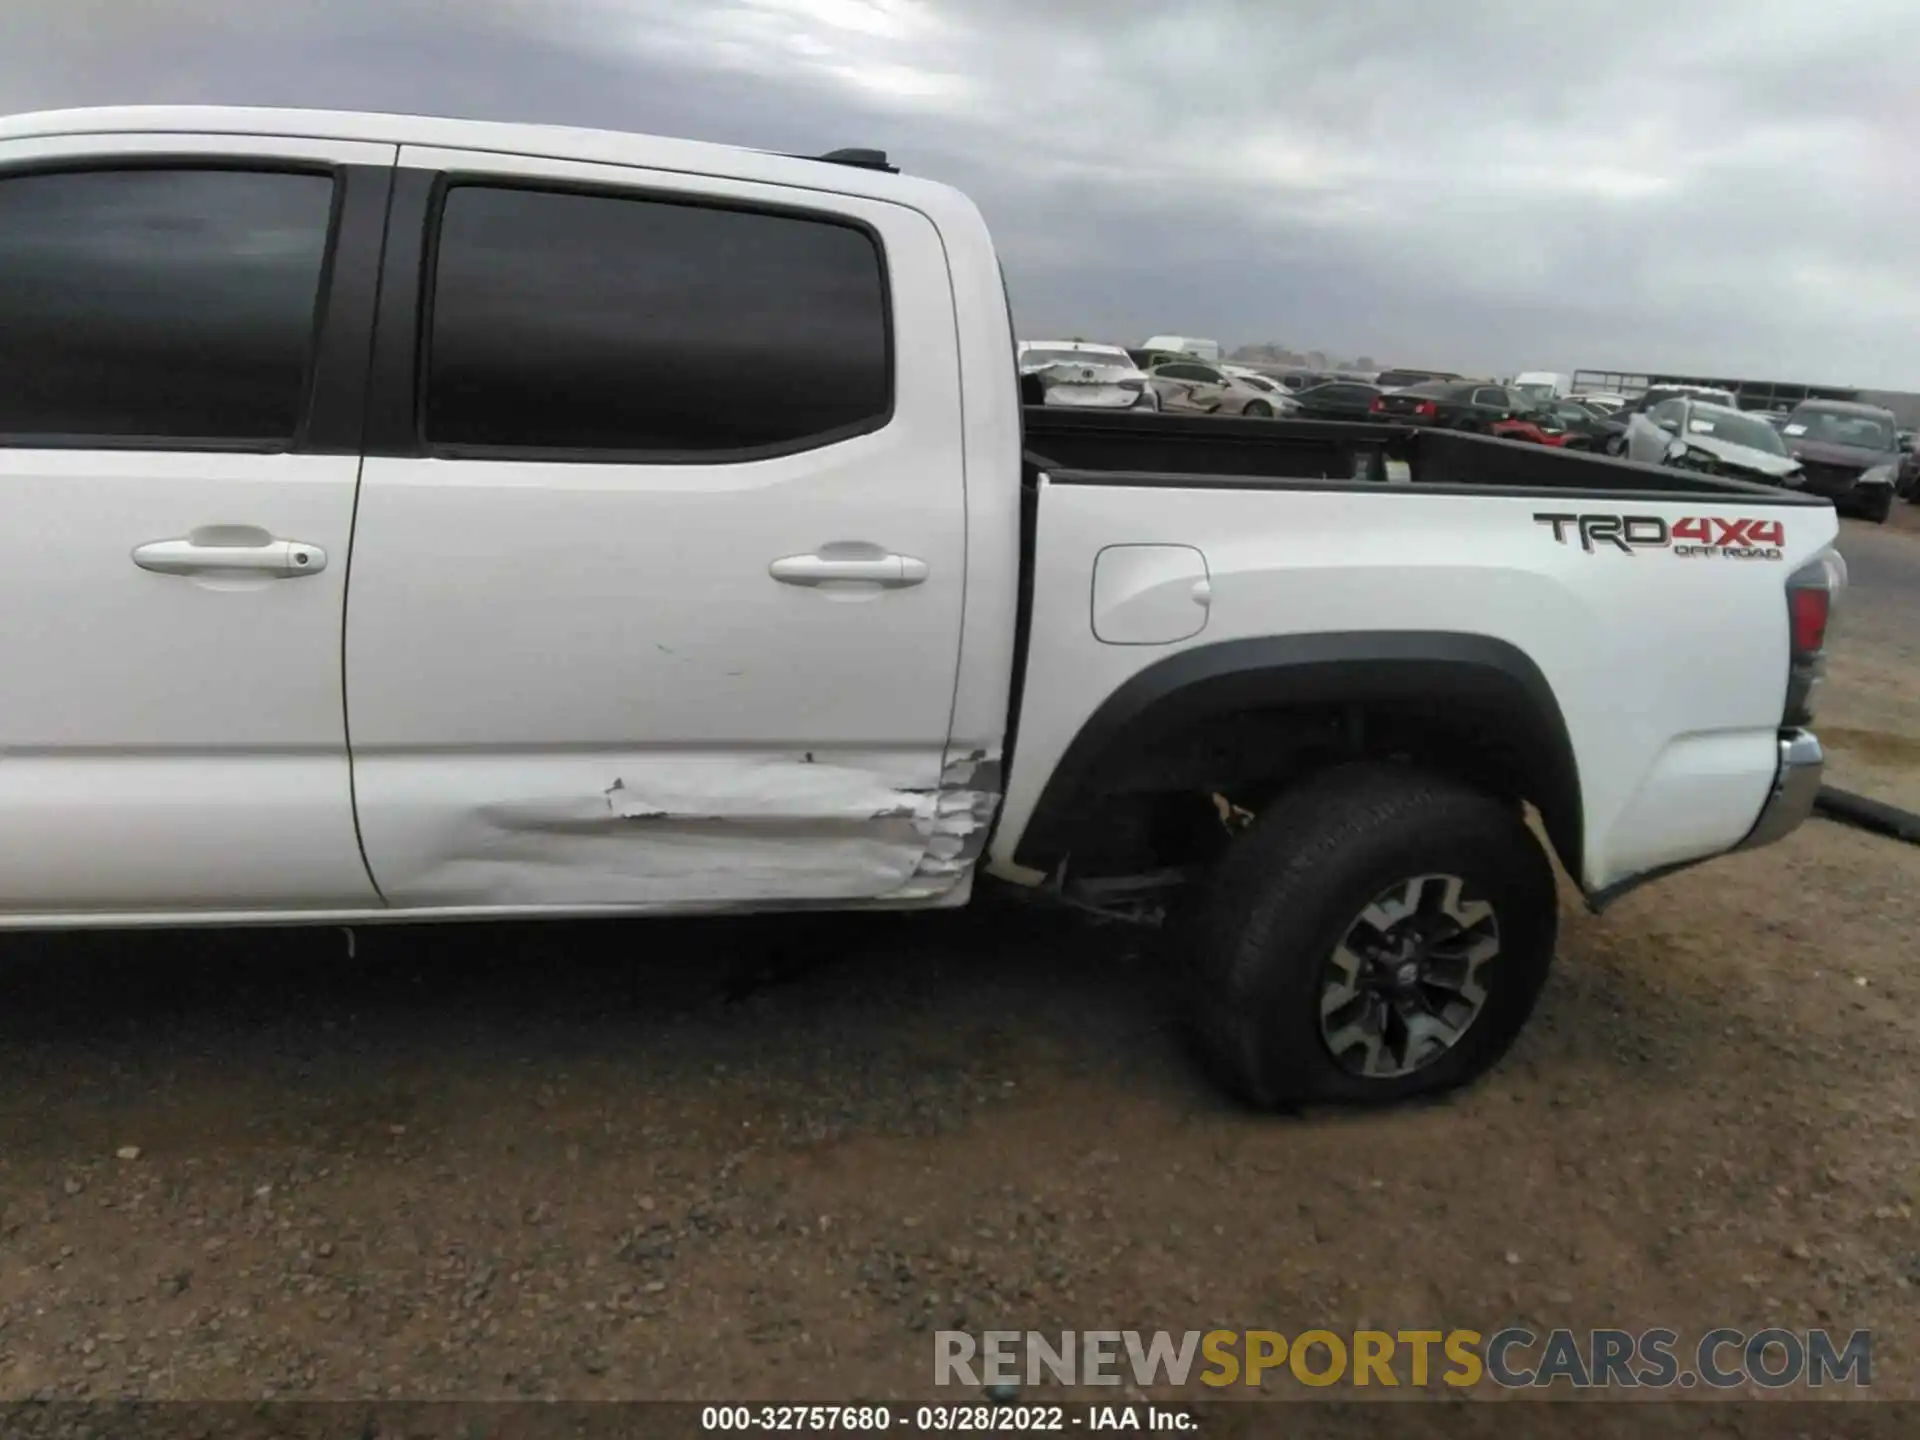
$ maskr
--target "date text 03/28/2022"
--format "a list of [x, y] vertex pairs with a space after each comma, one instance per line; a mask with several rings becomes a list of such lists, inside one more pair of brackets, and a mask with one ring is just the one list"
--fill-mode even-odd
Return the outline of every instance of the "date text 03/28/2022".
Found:
[[857, 1433], [1065, 1433], [1071, 1430], [1176, 1433], [1198, 1430], [1198, 1420], [1184, 1409], [1146, 1404], [1090, 1405], [1071, 1408], [1055, 1404], [944, 1404], [840, 1406], [705, 1406], [700, 1414], [702, 1431], [744, 1433], [828, 1432]]

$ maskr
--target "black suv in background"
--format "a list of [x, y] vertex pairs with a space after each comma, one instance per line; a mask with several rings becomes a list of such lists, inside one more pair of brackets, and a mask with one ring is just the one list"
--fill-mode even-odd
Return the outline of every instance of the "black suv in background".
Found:
[[1496, 423], [1529, 417], [1535, 409], [1526, 399], [1500, 385], [1488, 382], [1435, 380], [1418, 383], [1383, 395], [1372, 405], [1373, 414], [1383, 418], [1468, 431], [1487, 432]]

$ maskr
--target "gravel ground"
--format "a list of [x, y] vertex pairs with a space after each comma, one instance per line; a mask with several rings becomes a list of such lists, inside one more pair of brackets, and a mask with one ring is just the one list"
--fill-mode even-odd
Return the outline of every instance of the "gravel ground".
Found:
[[[1235, 1112], [1198, 1078], [1170, 1028], [1149, 938], [1005, 905], [955, 916], [362, 930], [352, 959], [340, 931], [39, 937], [12, 942], [0, 979], [0, 1396], [770, 1398], [928, 1397], [934, 1328], [987, 1329], [1602, 1326], [1872, 1328], [1877, 1393], [1920, 1397], [1920, 1231], [1917, 1227], [1920, 851], [1818, 821], [1775, 849], [1732, 858], [1630, 896], [1600, 920], [1567, 906], [1560, 967], [1523, 1042], [1489, 1081], [1445, 1103], [1382, 1114], [1266, 1119]], [[1830, 709], [1879, 734], [1891, 686], [1915, 686], [1890, 620], [1868, 603], [1849, 611]]]

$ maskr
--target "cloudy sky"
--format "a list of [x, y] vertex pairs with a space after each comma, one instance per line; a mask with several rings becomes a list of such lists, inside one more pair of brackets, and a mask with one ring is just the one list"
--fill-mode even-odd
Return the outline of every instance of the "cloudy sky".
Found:
[[1367, 353], [1384, 362], [1487, 371], [1590, 366], [1696, 368], [1743, 376], [1920, 389], [1920, 3], [1904, 0], [1344, 0], [233, 0], [0, 0], [0, 112], [99, 103], [208, 102], [381, 109], [607, 126], [796, 151], [859, 143], [886, 148], [904, 168], [967, 188], [996, 227], [1023, 335], [1083, 334], [1131, 343], [1156, 330]]

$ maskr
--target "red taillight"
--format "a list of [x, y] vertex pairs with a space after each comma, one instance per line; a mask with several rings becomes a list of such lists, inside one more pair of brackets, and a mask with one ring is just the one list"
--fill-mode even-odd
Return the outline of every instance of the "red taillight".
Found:
[[1375, 396], [1371, 402], [1370, 407], [1370, 413], [1378, 414], [1385, 413], [1386, 409], [1383, 397]]
[[1789, 591], [1792, 648], [1796, 658], [1807, 658], [1818, 654], [1823, 647], [1831, 609], [1831, 591], [1824, 586], [1795, 587]]
[[1417, 405], [1415, 413], [1419, 416], [1425, 418], [1434, 418], [1437, 414], [1437, 405], [1431, 401], [1422, 401]]
[[1795, 573], [1787, 581], [1790, 651], [1783, 727], [1797, 728], [1811, 723], [1825, 666], [1823, 650], [1836, 590], [1846, 583], [1846, 565], [1837, 553], [1828, 553]]

